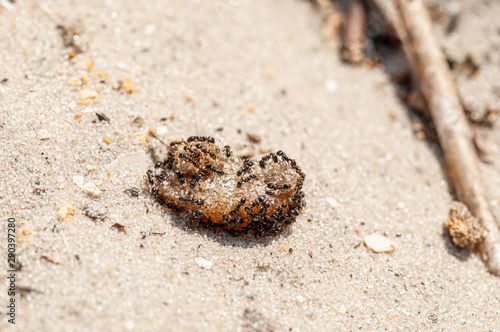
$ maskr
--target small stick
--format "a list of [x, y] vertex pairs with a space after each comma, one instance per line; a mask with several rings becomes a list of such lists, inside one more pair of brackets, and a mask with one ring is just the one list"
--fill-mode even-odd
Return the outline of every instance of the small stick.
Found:
[[433, 32], [432, 25], [428, 12], [422, 0], [395, 0], [395, 6], [393, 0], [375, 0], [396, 31], [403, 44], [404, 49], [416, 74], [431, 114], [447, 164], [449, 175], [452, 181], [459, 200], [465, 203], [474, 216], [478, 218], [486, 230], [486, 235], [477, 247], [481, 257], [491, 273], [500, 276], [500, 231], [486, 199], [478, 163], [478, 158], [473, 143], [473, 136], [459, 99], [456, 87], [452, 79], [445, 57]]
[[347, 16], [344, 27], [343, 44], [341, 52], [341, 56], [343, 60], [349, 63], [356, 64], [360, 63], [364, 57], [365, 30], [366, 20], [366, 13], [363, 4], [360, 0], [353, 0], [349, 2], [347, 13]]
[[322, 33], [324, 37], [330, 38], [338, 35], [340, 28], [339, 28], [343, 20], [343, 16], [339, 10], [339, 6], [330, 0], [310, 0], [317, 9], [322, 17], [323, 22], [323, 26]]

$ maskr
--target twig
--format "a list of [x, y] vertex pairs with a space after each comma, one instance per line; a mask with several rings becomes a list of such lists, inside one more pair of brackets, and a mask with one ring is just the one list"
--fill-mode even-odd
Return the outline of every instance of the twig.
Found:
[[500, 231], [483, 192], [483, 185], [478, 165], [478, 158], [472, 141], [473, 136], [459, 99], [456, 87], [452, 79], [445, 57], [433, 32], [431, 20], [422, 0], [374, 0], [396, 31], [403, 44], [404, 49], [416, 74], [436, 128], [441, 146], [447, 163], [448, 171], [458, 197], [480, 221], [487, 232], [482, 242], [478, 243], [478, 250], [489, 271], [493, 274], [500, 276]]
[[323, 26], [322, 33], [324, 37], [329, 38], [339, 35], [340, 26], [343, 20], [343, 16], [337, 4], [330, 0], [311, 0], [314, 6], [316, 6], [319, 12], [322, 17], [323, 22]]
[[341, 54], [343, 60], [349, 63], [358, 64], [363, 60], [364, 56], [365, 31], [366, 19], [366, 15], [364, 7], [360, 0], [353, 0], [349, 2], [347, 13], [347, 17], [344, 26], [343, 44]]

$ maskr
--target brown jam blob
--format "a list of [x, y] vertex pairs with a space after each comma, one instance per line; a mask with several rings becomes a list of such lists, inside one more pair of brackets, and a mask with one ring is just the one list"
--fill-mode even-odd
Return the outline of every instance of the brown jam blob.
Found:
[[214, 231], [218, 229], [226, 231], [232, 235], [251, 234], [255, 236], [277, 235], [288, 225], [293, 223], [305, 205], [302, 188], [305, 176], [300, 167], [282, 151], [266, 155], [258, 162], [248, 158], [239, 158], [233, 155], [229, 146], [219, 147], [213, 137], [194, 136], [184, 141], [174, 141], [169, 144], [166, 160], [156, 164], [154, 170], [148, 170], [147, 175], [152, 193], [162, 205], [178, 213], [184, 214], [190, 219], [196, 221], [203, 227]]

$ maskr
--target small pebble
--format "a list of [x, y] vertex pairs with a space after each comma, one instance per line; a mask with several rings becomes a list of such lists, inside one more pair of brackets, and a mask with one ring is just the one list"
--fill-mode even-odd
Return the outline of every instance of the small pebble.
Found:
[[101, 191], [97, 186], [97, 185], [92, 182], [88, 182], [83, 185], [82, 189], [85, 193], [95, 197], [100, 197], [101, 193]]
[[203, 268], [210, 269], [212, 267], [213, 263], [209, 261], [204, 259], [205, 258], [196, 258], [195, 261], [199, 266]]
[[129, 331], [133, 331], [135, 327], [135, 322], [132, 320], [126, 320], [124, 324], [124, 327]]
[[37, 135], [37, 139], [40, 140], [47, 140], [51, 138], [51, 137], [50, 133], [46, 130], [45, 129], [41, 129], [38, 133]]
[[84, 89], [80, 91], [80, 95], [82, 99], [95, 99], [98, 97], [98, 93], [96, 91], [88, 89]]
[[66, 202], [59, 207], [57, 214], [60, 221], [68, 222], [72, 221], [73, 216], [76, 210], [73, 204], [69, 202]]
[[77, 106], [77, 104], [74, 100], [72, 101], [68, 104], [68, 106], [70, 110], [74, 110]]
[[325, 83], [325, 88], [327, 92], [332, 93], [336, 92], [338, 89], [338, 84], [335, 80], [331, 79], [328, 79]]
[[149, 26], [148, 24], [144, 30], [145, 33], [149, 35], [153, 34], [156, 30], [157, 29], [155, 25], [153, 24], [149, 24]]
[[339, 204], [334, 198], [330, 197], [329, 198], [328, 196], [327, 201], [331, 207], [336, 208], [340, 205]]
[[108, 213], [107, 208], [103, 205], [99, 203], [92, 201], [91, 201], [84, 206], [83, 210], [85, 215], [93, 219], [103, 220], [107, 217]]
[[159, 135], [163, 135], [167, 133], [168, 131], [168, 130], [167, 126], [160, 126], [156, 128], [157, 134]]
[[264, 154], [266, 154], [270, 152], [270, 150], [263, 147], [259, 147], [259, 153]]
[[84, 184], [84, 176], [80, 175], [77, 175], [73, 176], [73, 181], [78, 187], [82, 188]]
[[120, 61], [116, 63], [116, 67], [120, 69], [122, 69], [128, 71], [130, 70], [130, 66], [126, 63], [122, 61]]
[[109, 144], [111, 143], [111, 139], [107, 136], [105, 136], [102, 140], [104, 143]]
[[136, 86], [132, 81], [130, 77], [126, 77], [120, 87], [123, 90], [128, 94], [129, 94], [133, 93], [137, 91], [137, 87]]
[[396, 246], [395, 247], [395, 242], [382, 235], [376, 233], [366, 236], [364, 239], [365, 245], [372, 250], [377, 253], [384, 252], [389, 252], [394, 250]]
[[405, 207], [405, 203], [403, 202], [398, 202], [397, 205], [397, 209], [403, 209]]
[[82, 98], [78, 100], [77, 103], [79, 105], [88, 106], [90, 103], [90, 99], [86, 98]]

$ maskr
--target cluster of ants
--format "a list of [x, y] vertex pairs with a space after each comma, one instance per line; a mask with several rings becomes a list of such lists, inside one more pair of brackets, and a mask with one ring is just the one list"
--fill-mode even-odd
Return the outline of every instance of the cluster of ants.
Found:
[[251, 234], [255, 236], [276, 235], [282, 232], [285, 226], [293, 223], [305, 205], [302, 188], [305, 176], [300, 167], [282, 151], [265, 155], [257, 163], [248, 158], [240, 158], [233, 156], [230, 146], [218, 147], [213, 137], [193, 136], [184, 141], [172, 141], [168, 147], [167, 156], [163, 162], [156, 163], [154, 170], [148, 170], [147, 177], [153, 194], [160, 204], [175, 212], [185, 214], [189, 219], [194, 220], [201, 226], [214, 231], [223, 230], [232, 235]]

